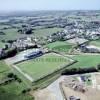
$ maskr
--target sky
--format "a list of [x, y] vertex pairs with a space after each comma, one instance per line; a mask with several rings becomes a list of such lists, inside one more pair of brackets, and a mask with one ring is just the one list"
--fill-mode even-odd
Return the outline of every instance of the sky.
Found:
[[26, 10], [24, 11], [28, 10], [26, 11], [41, 10], [100, 10], [100, 0], [0, 0], [0, 11], [21, 11]]

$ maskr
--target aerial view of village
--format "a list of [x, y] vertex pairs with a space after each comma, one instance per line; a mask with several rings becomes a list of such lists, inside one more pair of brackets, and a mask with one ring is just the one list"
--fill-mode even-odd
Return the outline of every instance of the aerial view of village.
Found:
[[[61, 10], [43, 10], [39, 10], [21, 11], [12, 11], [0, 12], [0, 100], [100, 100], [100, 42], [100, 10], [65, 10], [67, 9]], [[0, 4], [1, 6], [2, 8], [2, 4]], [[29, 0], [27, 1], [33, 1]], [[63, 0], [61, 1], [67, 1]], [[92, 1], [88, 0], [86, 1]], [[77, 0], [80, 1], [82, 0]]]

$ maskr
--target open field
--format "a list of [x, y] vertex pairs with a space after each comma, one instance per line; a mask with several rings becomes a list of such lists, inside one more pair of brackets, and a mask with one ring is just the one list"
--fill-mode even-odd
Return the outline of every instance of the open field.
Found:
[[100, 47], [100, 38], [99, 40], [91, 41], [90, 44], [92, 45], [96, 45], [94, 46]]
[[50, 43], [45, 46], [48, 48], [48, 49], [60, 52], [67, 52], [65, 53], [69, 52], [69, 49], [70, 51], [73, 45], [70, 43], [58, 41], [56, 42]]
[[13, 40], [22, 35], [20, 34], [16, 31], [18, 30], [13, 28], [11, 29], [3, 30], [3, 32], [7, 35], [2, 35], [0, 36], [0, 40], [8, 40], [12, 39]]
[[21, 94], [22, 89], [26, 87], [23, 83], [11, 82], [13, 83], [10, 83], [6, 85], [0, 86], [0, 100], [9, 100], [7, 99], [12, 100], [33, 100], [35, 99], [31, 99], [33, 98], [27, 94], [28, 95], [24, 94]]
[[9, 70], [9, 67], [7, 66], [3, 60], [1, 60], [0, 63], [0, 73], [5, 71]]
[[37, 29], [33, 31], [35, 36], [38, 37], [45, 37], [51, 35], [53, 33], [63, 30], [63, 28], [47, 28], [43, 29]]
[[41, 77], [49, 74], [56, 70], [61, 68], [70, 63], [70, 60], [69, 59], [62, 56], [58, 54], [52, 53], [47, 53], [49, 54], [44, 54], [44, 55], [38, 58], [30, 60], [20, 63], [16, 64], [16, 66], [18, 66], [21, 70], [22, 72], [26, 73], [34, 79], [32, 80], [35, 80]]
[[[12, 28], [8, 29], [2, 31], [7, 35], [0, 35], [0, 41], [3, 40], [8, 40], [12, 39], [13, 40], [18, 38], [21, 37], [27, 36], [27, 35], [18, 33], [18, 31], [17, 33], [18, 29]], [[50, 35], [55, 32], [63, 30], [63, 28], [47, 28], [45, 29], [37, 29], [32, 32], [34, 32], [32, 35], [28, 35], [29, 36], [33, 36], [34, 33], [34, 36], [39, 37], [44, 37], [45, 35], [45, 37]]]
[[0, 42], [0, 48], [4, 48], [5, 44], [6, 43]]
[[0, 63], [0, 80], [5, 77], [8, 73], [9, 71], [10, 73], [10, 68], [7, 66], [3, 60], [1, 60]]
[[[12, 82], [8, 84], [2, 85], [0, 85], [0, 100], [8, 100], [9, 97], [9, 100], [33, 100], [30, 96], [25, 94], [25, 95], [21, 93], [22, 91], [23, 90], [27, 88], [26, 84], [22, 83], [24, 82], [19, 83], [15, 81]], [[7, 66], [3, 60], [1, 60], [0, 63], [0, 81], [5, 80], [3, 79], [7, 78], [8, 73], [11, 73], [13, 71], [9, 68], [8, 64]]]
[[83, 68], [96, 67], [96, 65], [100, 64], [100, 55], [75, 55], [77, 56], [73, 56], [73, 59], [77, 60], [78, 62], [69, 67], [70, 68]]
[[9, 28], [11, 26], [9, 25], [1, 25], [0, 23], [0, 29]]

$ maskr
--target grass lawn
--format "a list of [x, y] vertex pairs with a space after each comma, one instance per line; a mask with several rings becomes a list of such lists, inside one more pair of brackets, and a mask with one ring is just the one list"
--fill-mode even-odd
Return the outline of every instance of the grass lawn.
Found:
[[[7, 29], [2, 31], [7, 35], [0, 35], [0, 41], [3, 40], [8, 40], [12, 39], [13, 40], [17, 38], [26, 36], [28, 35], [22, 34], [21, 34], [17, 32], [18, 30], [14, 28], [10, 28], [12, 29]], [[32, 31], [35, 32], [31, 35], [29, 36], [33, 36], [33, 34], [37, 37], [41, 37], [48, 36], [53, 33], [59, 31], [64, 30], [61, 28], [47, 28], [45, 29], [39, 29]]]
[[44, 55], [38, 58], [27, 61], [17, 64], [17, 66], [21, 68], [21, 70], [29, 75], [35, 80], [43, 76], [53, 72], [54, 71], [58, 69], [63, 67], [69, 63], [71, 61], [69, 59], [57, 54], [53, 53], [47, 53], [49, 54], [44, 54]]
[[0, 80], [5, 77], [8, 73], [9, 71], [10, 73], [10, 69], [7, 64], [4, 64], [6, 63], [2, 60], [0, 60]]
[[43, 29], [37, 29], [33, 31], [35, 36], [38, 37], [45, 37], [51, 35], [51, 34], [56, 32], [59, 31], [63, 30], [63, 28], [47, 28]]
[[0, 100], [33, 100], [32, 97], [26, 94], [24, 95], [25, 94], [21, 94], [21, 89], [22, 91], [23, 87], [25, 87], [23, 83], [11, 82], [13, 83], [10, 83], [6, 85], [0, 86]]
[[12, 40], [16, 39], [20, 37], [24, 37], [28, 35], [18, 33], [18, 31], [17, 33], [18, 29], [12, 28], [10, 29], [3, 30], [3, 32], [7, 35], [0, 35], [0, 41], [3, 40]]
[[48, 48], [48, 49], [60, 52], [69, 52], [69, 49], [70, 51], [73, 45], [69, 43], [58, 41], [56, 42], [50, 43], [45, 46]]
[[5, 44], [6, 43], [0, 42], [0, 48], [4, 48]]
[[94, 65], [94, 67], [99, 64], [100, 64], [100, 55], [75, 55], [77, 56], [73, 56], [73, 59], [77, 60], [78, 62], [69, 67], [70, 68], [84, 68], [93, 67]]
[[1, 61], [0, 59], [0, 73], [5, 71], [9, 70], [9, 68], [2, 59]]
[[100, 47], [100, 38], [99, 40], [91, 41], [90, 44], [92, 45], [96, 45], [94, 46]]

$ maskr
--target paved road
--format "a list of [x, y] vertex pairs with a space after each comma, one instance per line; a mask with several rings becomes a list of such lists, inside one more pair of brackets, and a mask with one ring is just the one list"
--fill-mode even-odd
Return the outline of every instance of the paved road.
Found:
[[49, 90], [54, 94], [55, 94], [56, 98], [56, 100], [64, 100], [62, 95], [61, 92], [59, 85], [59, 82], [63, 81], [65, 77], [66, 76], [62, 76], [54, 82], [46, 88]]

